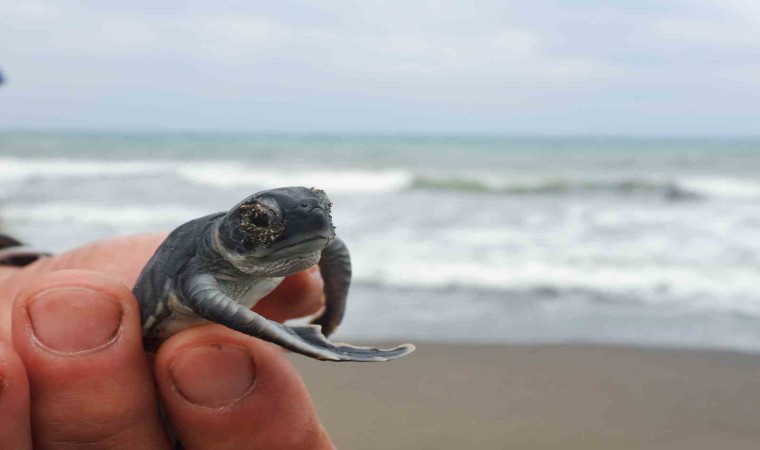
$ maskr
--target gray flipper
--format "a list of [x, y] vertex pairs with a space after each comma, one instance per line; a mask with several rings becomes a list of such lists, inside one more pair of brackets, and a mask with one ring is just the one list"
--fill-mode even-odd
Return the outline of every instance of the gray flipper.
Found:
[[322, 334], [327, 337], [332, 334], [343, 319], [352, 272], [350, 255], [347, 248], [343, 241], [336, 237], [322, 252], [319, 264], [319, 268], [324, 283], [325, 307], [321, 315], [313, 320], [312, 324], [321, 326]]
[[210, 321], [224, 325], [242, 333], [268, 341], [295, 352], [321, 360], [338, 361], [385, 361], [403, 356], [414, 351], [414, 346], [407, 344], [390, 350], [356, 347], [345, 344], [333, 344], [327, 341], [320, 331], [320, 327], [315, 325], [289, 327], [267, 319], [246, 308], [222, 293], [213, 275], [197, 275], [182, 281], [182, 295], [185, 305], [189, 307], [199, 316]]

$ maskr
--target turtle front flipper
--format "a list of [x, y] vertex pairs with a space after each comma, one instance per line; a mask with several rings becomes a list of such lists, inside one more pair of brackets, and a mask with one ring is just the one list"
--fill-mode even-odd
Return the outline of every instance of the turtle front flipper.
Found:
[[416, 348], [411, 344], [404, 344], [392, 349], [382, 349], [370, 347], [359, 347], [344, 343], [336, 344], [329, 342], [322, 333], [320, 325], [310, 325], [290, 327], [276, 324], [282, 326], [290, 333], [296, 334], [302, 341], [314, 346], [325, 349], [329, 349], [331, 355], [339, 359], [330, 358], [330, 360], [344, 361], [375, 362], [387, 361], [399, 358], [413, 352]]
[[344, 344], [332, 344], [321, 334], [319, 325], [290, 327], [271, 321], [239, 304], [222, 292], [213, 276], [209, 275], [196, 275], [182, 281], [182, 291], [183, 302], [199, 316], [205, 319], [228, 327], [235, 330], [273, 343], [292, 351], [321, 360], [336, 361], [386, 361], [406, 355], [414, 350], [414, 346], [407, 344], [390, 350], [356, 347]]
[[320, 272], [324, 283], [325, 307], [321, 315], [310, 323], [321, 326], [321, 334], [327, 337], [331, 335], [342, 321], [344, 315], [347, 297], [352, 275], [351, 259], [347, 247], [343, 241], [336, 237], [326, 248], [322, 250], [319, 265]]

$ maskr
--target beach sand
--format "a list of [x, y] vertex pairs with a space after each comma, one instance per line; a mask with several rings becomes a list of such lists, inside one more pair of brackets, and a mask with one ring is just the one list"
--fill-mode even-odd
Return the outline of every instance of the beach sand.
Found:
[[324, 363], [297, 356], [291, 356], [312, 393], [321, 418], [339, 448], [344, 449], [546, 449], [670, 449], [707, 450], [760, 449], [760, 356], [726, 352], [573, 345], [505, 346], [422, 344], [413, 355], [390, 363]]

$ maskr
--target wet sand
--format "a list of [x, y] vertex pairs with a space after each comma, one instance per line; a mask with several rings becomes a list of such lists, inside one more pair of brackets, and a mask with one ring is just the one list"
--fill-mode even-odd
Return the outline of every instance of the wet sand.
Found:
[[408, 358], [388, 363], [344, 364], [323, 363], [291, 355], [291, 359], [301, 371], [316, 403], [321, 418], [340, 449], [585, 449], [668, 449], [709, 450], [760, 449], [760, 356], [725, 352], [572, 345], [528, 346], [470, 346], [422, 343]]

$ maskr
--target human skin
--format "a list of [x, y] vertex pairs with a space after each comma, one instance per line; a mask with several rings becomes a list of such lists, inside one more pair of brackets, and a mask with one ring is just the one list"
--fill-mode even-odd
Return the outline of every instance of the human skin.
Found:
[[[173, 428], [186, 449], [329, 449], [334, 447], [318, 419], [305, 386], [278, 347], [213, 324], [182, 331], [164, 342], [154, 358], [143, 353], [139, 309], [130, 290], [144, 265], [166, 235], [151, 234], [107, 240], [44, 259], [24, 268], [0, 268], [0, 440], [4, 447], [17, 449], [124, 448], [171, 448], [158, 414], [157, 403], [163, 403]], [[322, 306], [322, 281], [317, 270], [312, 269], [287, 278], [283, 284], [258, 304], [254, 310], [273, 320], [281, 321], [316, 313]]]

